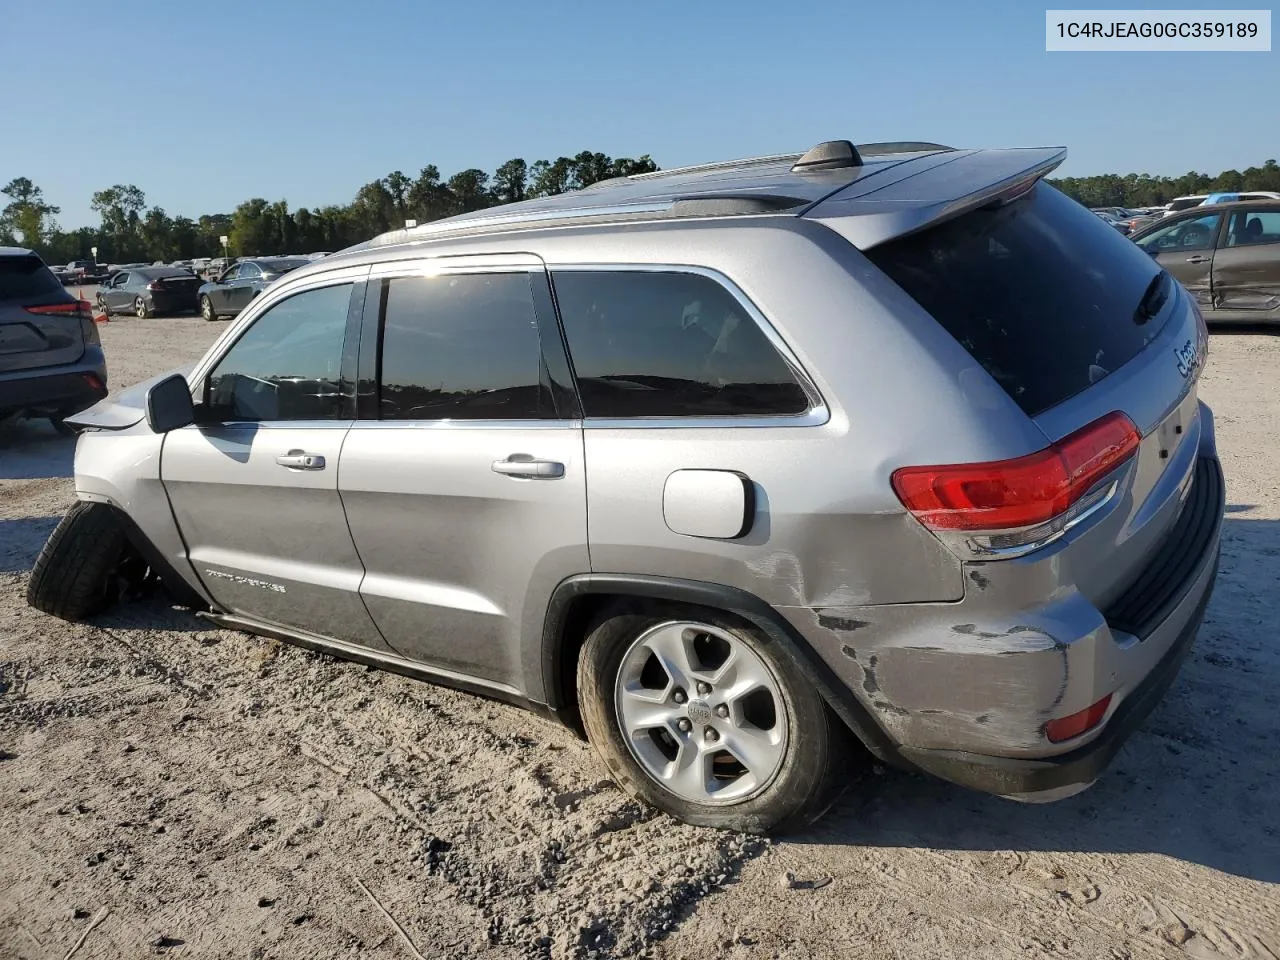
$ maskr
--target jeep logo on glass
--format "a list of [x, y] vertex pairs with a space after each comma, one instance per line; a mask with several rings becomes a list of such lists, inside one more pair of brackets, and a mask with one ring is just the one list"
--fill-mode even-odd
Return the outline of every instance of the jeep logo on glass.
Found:
[[1175, 351], [1175, 357], [1178, 361], [1177, 368], [1180, 374], [1185, 378], [1189, 378], [1199, 365], [1197, 350], [1192, 340], [1188, 339], [1182, 346]]

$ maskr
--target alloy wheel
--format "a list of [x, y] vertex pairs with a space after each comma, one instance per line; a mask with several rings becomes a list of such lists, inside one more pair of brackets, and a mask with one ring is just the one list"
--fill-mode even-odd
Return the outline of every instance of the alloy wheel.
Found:
[[759, 655], [735, 634], [709, 624], [687, 621], [660, 623], [637, 638], [623, 656], [615, 684], [615, 706], [623, 737], [634, 757], [655, 782], [682, 799], [702, 804], [738, 804], [763, 792], [778, 773], [788, 750], [788, 717], [777, 678]]

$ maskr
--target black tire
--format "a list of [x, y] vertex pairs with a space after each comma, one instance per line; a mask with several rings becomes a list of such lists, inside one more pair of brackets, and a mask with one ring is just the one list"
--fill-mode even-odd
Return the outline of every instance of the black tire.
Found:
[[75, 427], [66, 423], [62, 417], [58, 416], [54, 416], [49, 418], [51, 424], [56, 431], [63, 436], [72, 437], [78, 436], [81, 432], [81, 428]]
[[212, 322], [217, 320], [218, 316], [214, 309], [210, 298], [206, 295], [200, 296], [200, 303], [199, 307], [201, 315], [205, 321]]
[[[826, 812], [850, 780], [851, 735], [790, 658], [757, 629], [717, 611], [690, 606], [642, 602], [623, 604], [605, 613], [590, 630], [579, 657], [577, 675], [578, 703], [587, 737], [618, 786], [679, 820], [696, 825], [760, 834], [789, 832], [805, 827]], [[775, 675], [789, 725], [787, 751], [774, 777], [762, 792], [738, 803], [721, 805], [692, 802], [664, 788], [637, 761], [626, 743], [618, 718], [613, 692], [625, 652], [642, 633], [661, 623], [676, 620], [700, 621], [731, 633], [761, 658]]]
[[38, 556], [27, 587], [27, 601], [32, 607], [65, 620], [80, 621], [105, 610], [115, 602], [116, 571], [128, 545], [124, 529], [111, 506], [81, 501], [74, 504], [55, 529]]
[[151, 317], [153, 312], [151, 308], [142, 297], [136, 297], [134, 305], [134, 315], [140, 319], [145, 319]]
[[102, 315], [110, 316], [110, 310], [102, 294], [100, 292], [97, 296], [97, 305]]

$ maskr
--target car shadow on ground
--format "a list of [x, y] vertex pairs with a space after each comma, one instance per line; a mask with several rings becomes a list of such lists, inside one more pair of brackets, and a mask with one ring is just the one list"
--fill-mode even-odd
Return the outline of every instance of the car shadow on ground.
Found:
[[30, 480], [72, 476], [76, 438], [62, 435], [46, 419], [24, 420], [0, 425], [0, 480]]
[[56, 516], [0, 519], [0, 574], [25, 574], [30, 570], [46, 540], [61, 518]]
[[1280, 741], [1280, 646], [1273, 640], [1280, 599], [1280, 520], [1247, 520], [1248, 512], [1229, 510], [1224, 524], [1222, 564], [1212, 601], [1194, 647], [1172, 690], [1132, 737], [1094, 787], [1075, 797], [1045, 805], [1022, 804], [970, 791], [934, 779], [878, 767], [860, 777], [826, 817], [790, 842], [821, 845], [904, 846], [973, 851], [1065, 851], [1107, 853], [1156, 853], [1271, 884], [1280, 882], [1280, 756], [1273, 746]]

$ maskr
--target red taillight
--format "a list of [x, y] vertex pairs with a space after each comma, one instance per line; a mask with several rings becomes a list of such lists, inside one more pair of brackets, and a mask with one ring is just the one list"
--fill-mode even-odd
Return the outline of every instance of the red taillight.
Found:
[[1103, 477], [1133, 456], [1141, 440], [1134, 423], [1121, 412], [1112, 412], [1045, 449], [1020, 458], [987, 463], [899, 468], [892, 476], [893, 489], [906, 508], [924, 524], [933, 530], [1006, 530], [1044, 523], [1066, 512]]
[[1109, 695], [1083, 710], [1065, 717], [1051, 720], [1045, 724], [1045, 735], [1050, 742], [1058, 743], [1079, 736], [1097, 726], [1106, 714], [1113, 695]]
[[92, 316], [92, 304], [86, 300], [78, 300], [73, 302], [44, 305], [28, 306], [24, 308], [26, 312], [39, 315], [56, 315], [81, 317]]
[[81, 376], [92, 390], [105, 392], [105, 387], [101, 380], [94, 374], [90, 373], [86, 373]]

